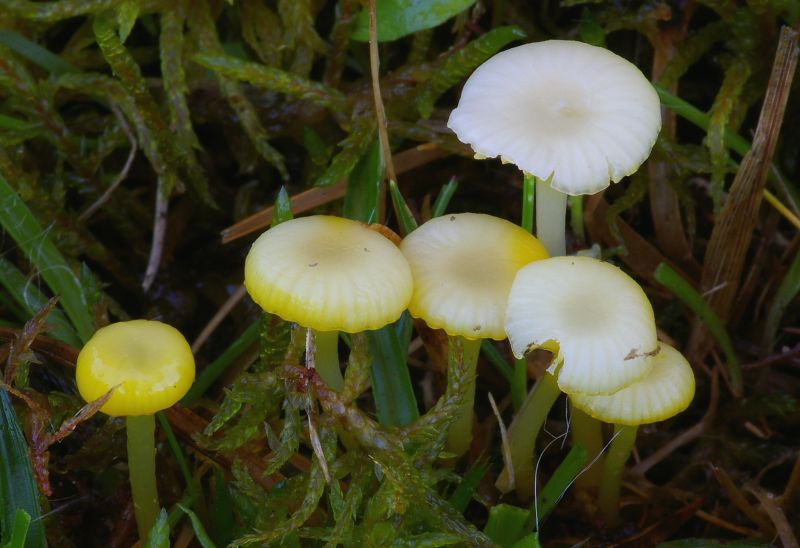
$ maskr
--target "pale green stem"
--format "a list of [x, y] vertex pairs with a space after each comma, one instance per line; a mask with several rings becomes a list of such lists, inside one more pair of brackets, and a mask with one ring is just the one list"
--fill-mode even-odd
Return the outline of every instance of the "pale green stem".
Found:
[[625, 426], [615, 425], [614, 439], [605, 458], [598, 499], [599, 508], [607, 524], [613, 526], [620, 524], [619, 501], [621, 486], [621, 480], [625, 464], [629, 457], [635, 443], [638, 426]]
[[320, 331], [311, 329], [316, 350], [314, 360], [314, 365], [317, 372], [327, 386], [336, 391], [341, 391], [344, 385], [344, 381], [341, 370], [338, 353], [338, 331]]
[[[471, 340], [459, 337], [462, 345], [462, 358], [467, 380], [462, 386], [463, 398], [456, 412], [456, 416], [450, 427], [445, 447], [448, 452], [458, 456], [462, 455], [469, 449], [472, 439], [472, 432], [473, 412], [475, 397], [477, 362], [482, 340]], [[451, 390], [448, 385], [447, 396], [451, 396]], [[451, 362], [448, 367], [456, 367]], [[451, 337], [450, 344], [455, 343]], [[455, 353], [449, 352], [451, 356]]]
[[552, 406], [561, 393], [554, 375], [547, 373], [536, 384], [526, 398], [521, 408], [516, 414], [508, 431], [508, 438], [511, 462], [514, 469], [514, 483], [512, 484], [508, 469], [504, 468], [495, 485], [503, 492], [507, 492], [515, 488], [520, 497], [525, 498], [531, 496], [533, 491], [534, 457], [536, 439]]
[[155, 464], [155, 420], [154, 415], [126, 416], [128, 463], [132, 497], [139, 536], [142, 541], [146, 540], [149, 533], [155, 523], [160, 510], [156, 481]]
[[603, 450], [603, 440], [601, 423], [577, 408], [570, 401], [570, 432], [574, 444], [581, 444], [586, 450], [588, 461], [593, 463], [576, 478], [576, 486], [586, 489], [599, 487], [602, 472], [603, 458], [600, 454]]
[[537, 179], [535, 204], [536, 208], [536, 236], [545, 247], [550, 256], [564, 256], [566, 252], [565, 232], [566, 228], [566, 213], [567, 195], [552, 188], [549, 180], [544, 180]]

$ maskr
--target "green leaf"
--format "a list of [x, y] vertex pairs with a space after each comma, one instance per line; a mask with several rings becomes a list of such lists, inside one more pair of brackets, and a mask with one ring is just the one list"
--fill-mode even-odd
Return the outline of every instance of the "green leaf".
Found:
[[489, 512], [489, 518], [484, 529], [484, 531], [494, 542], [503, 547], [511, 547], [523, 534], [524, 527], [529, 515], [529, 510], [506, 504], [499, 504], [492, 507]]
[[352, 219], [368, 223], [373, 222], [377, 216], [380, 184], [382, 180], [383, 170], [382, 153], [379, 140], [376, 138], [358, 161], [349, 176], [343, 206], [343, 216]]
[[27, 206], [0, 174], [0, 223], [36, 268], [51, 290], [60, 297], [60, 303], [77, 331], [81, 340], [86, 342], [95, 331], [88, 307], [88, 302], [79, 278], [67, 264], [63, 257], [49, 239]]
[[189, 516], [196, 537], [202, 548], [216, 548], [215, 544], [208, 535], [205, 530], [202, 523], [196, 514], [192, 510], [178, 502], [177, 507]]
[[19, 507], [16, 511], [13, 524], [13, 527], [9, 541], [3, 545], [3, 548], [24, 548], [31, 521], [31, 516], [24, 510]]
[[57, 75], [72, 72], [80, 72], [78, 69], [57, 55], [17, 33], [9, 30], [0, 30], [0, 44], [4, 45], [18, 54], [52, 74]]
[[432, 77], [426, 83], [417, 100], [417, 108], [422, 118], [428, 118], [432, 112], [434, 103], [446, 91], [459, 82], [476, 68], [511, 42], [525, 37], [525, 33], [515, 25], [493, 29], [447, 57], [441, 69], [434, 72]]
[[[421, 30], [432, 28], [442, 23], [473, 5], [476, 0], [376, 0], [376, 32], [378, 41], [382, 42], [394, 40]], [[366, 9], [358, 14], [351, 38], [360, 41], [369, 41], [369, 13]]]
[[667, 264], [662, 262], [657, 267], [654, 272], [654, 277], [658, 282], [669, 290], [696, 314], [705, 324], [725, 354], [732, 388], [735, 394], [742, 394], [742, 377], [741, 368], [728, 333], [720, 319], [701, 295], [685, 280]]
[[162, 508], [161, 511], [146, 540], [143, 544], [143, 548], [169, 548], [170, 544], [169, 537], [170, 533], [170, 529], [168, 521], [168, 515], [165, 509]]
[[26, 548], [39, 548], [46, 545], [39, 504], [39, 495], [30, 460], [28, 447], [9, 396], [5, 389], [0, 388], [0, 530], [2, 543], [10, 543], [15, 534], [17, 510], [25, 511], [31, 520], [31, 525], [28, 529], [25, 544]]

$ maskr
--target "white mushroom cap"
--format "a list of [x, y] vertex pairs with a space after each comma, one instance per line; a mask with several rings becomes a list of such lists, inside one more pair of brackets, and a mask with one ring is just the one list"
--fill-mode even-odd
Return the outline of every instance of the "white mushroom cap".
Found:
[[619, 268], [589, 257], [569, 256], [551, 258], [529, 264], [518, 272], [510, 291], [505, 327], [514, 354], [519, 358], [530, 349], [547, 345], [548, 349], [557, 343], [557, 353], [549, 370], [557, 376], [559, 386], [565, 393], [610, 394], [646, 376], [652, 366], [652, 360], [647, 359], [658, 347], [653, 309], [640, 286]]
[[409, 308], [410, 315], [423, 319], [430, 327], [443, 329], [450, 335], [474, 339], [491, 338], [499, 340], [505, 339], [504, 322], [508, 294], [514, 277], [519, 269], [530, 262], [547, 257], [547, 252], [539, 241], [526, 230], [503, 219], [483, 214], [464, 213], [441, 216], [428, 221], [406, 237], [400, 247], [411, 266], [414, 282], [414, 292]]
[[479, 156], [498, 157], [543, 180], [553, 174], [551, 185], [554, 189], [570, 195], [593, 194], [635, 172], [648, 156], [661, 127], [660, 103], [655, 89], [634, 64], [608, 50], [576, 41], [550, 40], [516, 47], [497, 54], [478, 67], [465, 84], [458, 107], [451, 113], [448, 124], [462, 142], [468, 143]]
[[691, 367], [681, 353], [668, 345], [661, 343], [660, 352], [651, 358], [654, 363], [650, 373], [642, 379], [610, 395], [596, 395], [574, 394], [570, 396], [575, 406], [596, 419], [609, 423], [632, 426], [652, 423], [672, 417], [687, 408], [694, 396], [695, 388], [695, 378]]
[[412, 291], [411, 271], [402, 253], [390, 240], [358, 222], [337, 217], [318, 215], [290, 220], [269, 229], [254, 242], [245, 262], [245, 286], [252, 299], [266, 311], [298, 324], [321, 331], [343, 331], [352, 333], [379, 328], [397, 319], [408, 305]]

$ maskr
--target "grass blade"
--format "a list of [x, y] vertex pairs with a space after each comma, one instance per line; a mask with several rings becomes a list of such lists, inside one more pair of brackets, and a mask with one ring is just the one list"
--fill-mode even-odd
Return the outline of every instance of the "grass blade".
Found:
[[54, 75], [58, 75], [73, 72], [79, 72], [78, 69], [57, 55], [17, 33], [9, 30], [0, 30], [0, 44], [4, 45], [18, 54], [23, 57]]
[[790, 267], [777, 290], [766, 316], [762, 338], [762, 350], [766, 353], [770, 352], [774, 346], [775, 340], [781, 319], [786, 309], [800, 290], [800, 251], [795, 256]]
[[523, 533], [525, 525], [529, 515], [528, 510], [511, 505], [505, 504], [499, 504], [494, 506], [490, 509], [489, 518], [483, 531], [498, 545], [504, 547], [509, 547], [513, 546]]
[[[3, 257], [0, 257], [0, 286], [4, 287], [15, 303], [21, 307], [21, 312], [25, 316], [17, 318], [21, 321], [26, 321], [44, 307], [48, 300], [38, 289], [30, 279], [17, 269], [15, 265]], [[52, 310], [47, 320], [48, 332], [55, 338], [76, 347], [81, 347], [81, 341], [71, 324], [62, 311], [57, 309]]]
[[252, 324], [214, 361], [203, 369], [196, 378], [194, 383], [190, 389], [181, 401], [181, 404], [187, 406], [192, 405], [216, 380], [233, 362], [237, 358], [258, 341], [260, 332], [261, 321], [257, 320]]
[[383, 171], [383, 164], [380, 143], [376, 137], [358, 161], [349, 175], [343, 207], [343, 216], [352, 219], [368, 223], [374, 222], [378, 209], [379, 192]]
[[390, 324], [378, 330], [368, 332], [370, 353], [373, 357], [373, 362], [371, 370], [371, 378], [376, 409], [379, 422], [385, 426], [405, 426], [420, 417], [406, 361], [407, 357], [406, 348], [402, 345], [394, 324]]
[[395, 213], [397, 215], [398, 221], [402, 235], [407, 235], [414, 231], [418, 226], [418, 224], [400, 191], [395, 181], [389, 181], [389, 189]]
[[533, 232], [535, 213], [535, 187], [536, 177], [526, 173], [523, 179], [523, 202], [521, 220], [521, 227], [529, 232]]
[[208, 535], [205, 530], [201, 521], [195, 513], [187, 507], [180, 503], [178, 503], [178, 507], [189, 516], [193, 528], [197, 539], [202, 548], [216, 548], [215, 544]]
[[60, 302], [82, 341], [88, 340], [94, 332], [94, 326], [88, 308], [88, 302], [82, 285], [76, 273], [70, 268], [61, 254], [52, 243], [31, 212], [22, 200], [0, 174], [0, 223], [40, 273], [42, 277], [53, 292], [60, 297]]
[[13, 529], [9, 541], [3, 545], [3, 548], [24, 548], [31, 521], [30, 515], [24, 510], [17, 508], [15, 515]]
[[458, 183], [455, 177], [453, 177], [441, 189], [432, 207], [431, 212], [432, 217], [437, 217], [443, 215], [446, 210], [449, 203], [458, 187]]
[[15, 530], [15, 516], [18, 510], [25, 510], [32, 522], [27, 531], [25, 546], [29, 548], [39, 548], [46, 545], [44, 529], [42, 524], [37, 486], [29, 458], [29, 450], [6, 389], [0, 388], [0, 531], [3, 544], [10, 542]]
[[729, 336], [722, 322], [703, 298], [693, 287], [668, 265], [662, 261], [654, 271], [654, 278], [661, 284], [669, 290], [696, 314], [706, 325], [726, 356], [731, 384], [734, 393], [741, 394], [742, 388], [742, 377], [740, 364], [736, 356]]
[[486, 473], [489, 467], [488, 462], [484, 460], [479, 460], [470, 467], [462, 477], [460, 482], [449, 498], [449, 503], [462, 513], [465, 511], [471, 499], [481, 480]]
[[573, 447], [556, 469], [547, 483], [537, 496], [531, 509], [526, 530], [531, 533], [534, 527], [538, 531], [541, 523], [558, 503], [574, 480], [584, 467], [588, 460], [586, 449], [579, 444]]

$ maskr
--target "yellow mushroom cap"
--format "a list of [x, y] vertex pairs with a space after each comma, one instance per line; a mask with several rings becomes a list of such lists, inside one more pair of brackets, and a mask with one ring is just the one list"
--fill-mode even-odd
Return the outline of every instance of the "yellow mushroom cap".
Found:
[[513, 352], [519, 357], [529, 350], [555, 340], [559, 349], [549, 371], [556, 374], [560, 389], [567, 393], [609, 394], [645, 376], [653, 365], [647, 356], [656, 351], [658, 345], [653, 309], [640, 286], [616, 266], [588, 257], [569, 256], [552, 258], [532, 263], [520, 270], [511, 288], [506, 318], [506, 329]]
[[317, 215], [290, 220], [269, 229], [254, 242], [245, 262], [245, 286], [252, 299], [266, 311], [303, 326], [322, 331], [342, 331], [352, 333], [379, 328], [397, 319], [407, 307], [412, 291], [411, 271], [403, 255], [389, 239], [355, 221], [331, 216]]
[[414, 281], [414, 292], [409, 308], [411, 315], [423, 319], [430, 327], [443, 329], [450, 335], [474, 339], [490, 338], [498, 340], [505, 339], [504, 322], [508, 294], [517, 271], [527, 263], [548, 257], [543, 245], [527, 231], [503, 219], [483, 214], [463, 213], [442, 216], [428, 221], [406, 237], [400, 247], [411, 265]]
[[195, 363], [191, 348], [181, 333], [171, 326], [157, 321], [134, 320], [111, 324], [98, 330], [84, 346], [77, 359], [76, 380], [80, 395], [88, 402], [98, 399], [114, 387], [114, 392], [100, 410], [112, 416], [132, 416], [149, 415], [173, 405], [185, 395], [194, 381]]
[[457, 108], [452, 111], [448, 124], [462, 142], [469, 144], [478, 155], [484, 157], [498, 157], [543, 180], [553, 174], [552, 188], [571, 195], [596, 193], [635, 171], [649, 155], [661, 126], [660, 102], [655, 89], [635, 65], [606, 49], [575, 41], [550, 40], [515, 47], [497, 54], [478, 67], [466, 82]]
[[694, 397], [695, 389], [695, 379], [691, 366], [679, 351], [661, 342], [660, 352], [649, 359], [654, 362], [650, 373], [642, 379], [610, 395], [596, 395], [574, 394], [570, 396], [575, 406], [597, 419], [609, 423], [632, 426], [651, 423], [667, 419], [686, 409]]

